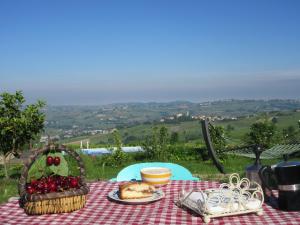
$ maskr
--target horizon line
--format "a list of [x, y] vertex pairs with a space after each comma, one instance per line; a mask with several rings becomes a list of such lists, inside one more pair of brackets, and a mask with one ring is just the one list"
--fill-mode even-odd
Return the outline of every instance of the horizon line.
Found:
[[191, 103], [195, 104], [208, 103], [219, 102], [240, 101], [276, 101], [274, 100], [281, 101], [293, 101], [300, 102], [300, 98], [230, 98], [226, 99], [217, 99], [213, 100], [201, 101], [197, 102], [192, 100], [182, 100], [162, 101], [138, 101], [120, 102], [116, 102], [100, 104], [93, 103], [91, 104], [47, 104], [47, 101], [46, 103], [46, 107], [49, 106], [104, 106], [113, 105], [132, 104], [148, 104], [152, 103], [157, 104], [176, 103], [181, 103], [179, 102], [186, 103]]

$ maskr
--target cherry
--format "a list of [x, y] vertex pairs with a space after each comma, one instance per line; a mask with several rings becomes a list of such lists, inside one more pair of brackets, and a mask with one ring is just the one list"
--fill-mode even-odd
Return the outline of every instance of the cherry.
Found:
[[37, 188], [39, 192], [43, 192], [44, 191], [44, 187], [45, 183], [41, 181], [38, 183], [38, 184]]
[[48, 177], [47, 177], [46, 181], [47, 183], [51, 183], [53, 180], [54, 179], [50, 176]]
[[46, 162], [48, 166], [51, 166], [54, 162], [55, 157], [54, 159], [52, 156], [48, 156], [46, 159]]
[[56, 183], [52, 182], [49, 184], [50, 193], [51, 192], [56, 192], [57, 191], [57, 187]]
[[44, 183], [44, 189], [48, 189], [49, 186], [48, 183]]
[[46, 193], [50, 192], [49, 186], [46, 182], [44, 185], [44, 189], [43, 187], [41, 190], [42, 193]]
[[36, 190], [32, 187], [31, 187], [27, 189], [27, 191], [29, 194], [33, 194], [35, 191]]
[[47, 177], [43, 177], [37, 180], [33, 180], [29, 183], [26, 184], [26, 192], [30, 194], [37, 193], [43, 193], [41, 194], [52, 192], [58, 192], [70, 189], [71, 188], [79, 188], [80, 186], [80, 177], [68, 176], [62, 176], [55, 174], [57, 175], [52, 175]]
[[57, 166], [60, 164], [60, 157], [55, 157], [54, 160], [54, 165]]
[[74, 176], [72, 179], [71, 177], [70, 186], [72, 188], [77, 188], [78, 186], [78, 181]]
[[27, 193], [32, 194], [35, 192], [35, 188], [33, 186], [29, 185], [27, 187]]
[[57, 177], [55, 181], [56, 185], [60, 185], [61, 183], [61, 178], [59, 177]]
[[64, 189], [69, 189], [69, 183], [68, 179], [63, 179], [61, 183], [61, 187]]
[[39, 182], [36, 180], [32, 180], [30, 184], [32, 187], [36, 188], [37, 187]]

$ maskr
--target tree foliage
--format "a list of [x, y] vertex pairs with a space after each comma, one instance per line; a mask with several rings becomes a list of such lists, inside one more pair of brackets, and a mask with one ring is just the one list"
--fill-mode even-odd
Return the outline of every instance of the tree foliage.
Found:
[[162, 161], [167, 160], [167, 159], [169, 155], [169, 135], [168, 130], [166, 127], [162, 126], [159, 130], [157, 127], [154, 127], [152, 131], [152, 135], [147, 137], [144, 143], [143, 142], [143, 147], [145, 151], [148, 158], [162, 160]]
[[272, 121], [265, 119], [256, 122], [252, 124], [250, 128], [250, 132], [246, 134], [246, 142], [249, 144], [254, 144], [262, 146], [265, 148], [268, 148], [275, 144], [277, 140], [276, 131], [276, 126]]
[[111, 164], [112, 166], [116, 166], [124, 164], [124, 163], [127, 159], [127, 155], [126, 154], [122, 149], [122, 139], [120, 134], [118, 130], [113, 131], [114, 143], [115, 147], [112, 149], [112, 153], [109, 160], [108, 164]]
[[149, 137], [148, 135], [145, 140], [142, 144], [146, 154], [146, 157], [151, 159], [156, 158], [159, 146], [158, 139], [158, 129], [159, 128], [155, 127], [152, 129], [152, 133]]
[[172, 132], [171, 135], [170, 140], [170, 144], [177, 144], [179, 141], [179, 136], [178, 132]]
[[225, 133], [224, 127], [220, 126], [211, 126], [209, 127], [209, 131], [211, 138], [212, 142], [214, 146], [214, 147], [218, 153], [223, 150], [224, 150], [226, 144]]
[[15, 151], [20, 150], [24, 145], [29, 143], [30, 140], [34, 139], [39, 132], [43, 130], [44, 126], [45, 115], [41, 110], [45, 105], [45, 103], [41, 101], [31, 105], [23, 106], [25, 99], [21, 91], [18, 91], [14, 94], [12, 94], [5, 92], [0, 95], [1, 98], [0, 103], [0, 127], [1, 131], [0, 140], [0, 150], [5, 153], [9, 152], [13, 150]]
[[25, 100], [22, 91], [16, 91], [14, 95], [7, 92], [0, 94], [0, 150], [4, 158], [10, 153], [15, 153], [19, 151], [27, 144], [36, 137], [39, 132], [43, 130], [44, 126], [45, 115], [41, 110], [45, 105], [45, 103], [41, 101], [37, 101], [37, 103], [24, 106]]
[[300, 133], [295, 127], [291, 125], [291, 126], [286, 127], [288, 128], [283, 128], [282, 133], [284, 142], [288, 144], [291, 144], [299, 142], [300, 138]]

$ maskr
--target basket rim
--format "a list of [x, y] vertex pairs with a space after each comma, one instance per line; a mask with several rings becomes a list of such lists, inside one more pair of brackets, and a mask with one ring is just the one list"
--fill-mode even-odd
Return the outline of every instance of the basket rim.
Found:
[[24, 197], [25, 202], [28, 201], [32, 202], [46, 200], [61, 198], [77, 196], [81, 195], [85, 195], [89, 193], [89, 189], [87, 185], [83, 185], [79, 188], [78, 189], [74, 189], [74, 188], [66, 190], [62, 192], [53, 192], [41, 194], [36, 193], [32, 194], [26, 193], [26, 195]]

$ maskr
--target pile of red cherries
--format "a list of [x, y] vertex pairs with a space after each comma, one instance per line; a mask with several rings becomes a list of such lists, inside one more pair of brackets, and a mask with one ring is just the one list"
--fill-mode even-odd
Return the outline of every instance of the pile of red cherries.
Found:
[[[32, 180], [31, 182], [26, 184], [26, 190], [28, 194], [42, 194], [54, 192], [60, 192], [73, 188], [79, 188], [80, 186], [80, 177], [69, 176], [51, 175], [50, 176], [41, 178], [36, 180]], [[53, 165], [58, 166], [60, 163], [60, 159], [61, 158], [57, 157], [48, 156], [46, 160], [46, 164], [49, 166]]]

